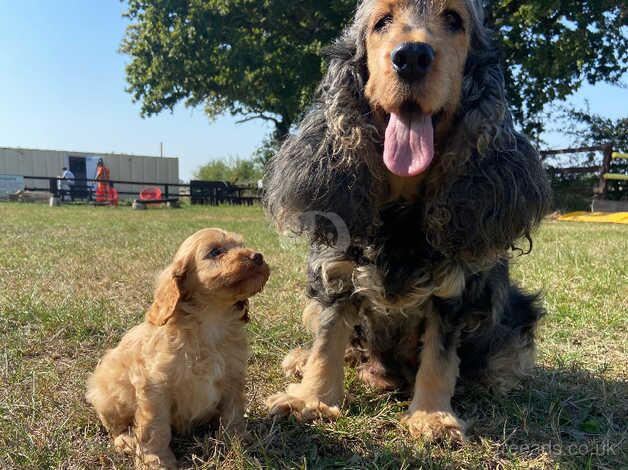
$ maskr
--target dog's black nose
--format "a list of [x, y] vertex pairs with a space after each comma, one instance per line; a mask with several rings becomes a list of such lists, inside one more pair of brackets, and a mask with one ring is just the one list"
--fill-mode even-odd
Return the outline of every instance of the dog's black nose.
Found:
[[393, 68], [402, 79], [410, 81], [414, 81], [424, 77], [429, 71], [434, 60], [434, 50], [429, 44], [417, 42], [415, 43], [404, 43], [400, 45], [392, 51], [391, 56]]
[[264, 258], [262, 254], [260, 253], [255, 253], [251, 255], [252, 262], [253, 261], [255, 265], [261, 266], [264, 262]]

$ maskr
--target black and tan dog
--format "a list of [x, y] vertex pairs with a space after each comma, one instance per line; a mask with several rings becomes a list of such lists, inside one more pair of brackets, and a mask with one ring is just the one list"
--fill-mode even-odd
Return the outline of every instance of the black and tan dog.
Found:
[[343, 396], [343, 361], [347, 348], [359, 349], [361, 375], [368, 383], [383, 388], [414, 386], [413, 399], [404, 421], [413, 434], [429, 438], [447, 437], [464, 440], [463, 425], [453, 411], [450, 401], [459, 377], [479, 379], [500, 390], [509, 390], [533, 363], [535, 327], [542, 313], [535, 296], [522, 293], [509, 279], [509, 257], [540, 222], [548, 206], [549, 190], [538, 155], [527, 139], [515, 131], [505, 96], [503, 75], [484, 23], [480, 0], [363, 0], [353, 22], [330, 50], [330, 64], [313, 107], [273, 160], [268, 182], [267, 208], [278, 224], [309, 233], [312, 244], [309, 267], [309, 303], [305, 317], [316, 336], [311, 351], [295, 350], [283, 361], [286, 372], [302, 374], [302, 381], [267, 399], [271, 415], [293, 414], [302, 419], [338, 415]]

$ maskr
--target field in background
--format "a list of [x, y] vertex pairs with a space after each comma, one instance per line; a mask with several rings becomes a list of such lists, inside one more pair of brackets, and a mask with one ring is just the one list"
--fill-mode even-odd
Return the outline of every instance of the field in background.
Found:
[[130, 326], [140, 321], [151, 300], [153, 280], [185, 237], [203, 227], [218, 226], [244, 234], [249, 245], [264, 252], [274, 270], [266, 291], [252, 301], [249, 413], [252, 442], [225, 447], [204, 430], [189, 438], [176, 438], [175, 450], [185, 468], [520, 468], [622, 468], [628, 460], [627, 426], [628, 420], [627, 324], [628, 320], [628, 227], [548, 222], [535, 239], [533, 255], [514, 260], [514, 277], [528, 289], [543, 289], [548, 313], [540, 333], [538, 370], [522, 389], [503, 399], [474, 389], [454, 400], [454, 406], [469, 425], [470, 442], [459, 449], [413, 441], [396, 422], [407, 403], [394, 396], [376, 394], [363, 387], [351, 370], [347, 370], [347, 396], [338, 422], [301, 425], [287, 420], [274, 423], [265, 417], [262, 399], [285, 386], [278, 364], [288, 350], [309, 340], [300, 325], [300, 311], [304, 303], [305, 245], [291, 240], [280, 240], [264, 218], [260, 208], [193, 208], [136, 212], [126, 208], [59, 207], [0, 203], [0, 468], [38, 469], [45, 468], [126, 468], [130, 462], [115, 454], [97, 419], [83, 399], [85, 379], [105, 349], [114, 345]]

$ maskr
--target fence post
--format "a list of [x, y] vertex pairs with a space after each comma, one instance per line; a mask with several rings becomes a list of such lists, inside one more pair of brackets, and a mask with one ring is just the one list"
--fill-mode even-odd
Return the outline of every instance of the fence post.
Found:
[[57, 178], [50, 178], [49, 181], [49, 186], [50, 192], [53, 196], [54, 197], [59, 197], [59, 186]]
[[49, 207], [59, 206], [61, 203], [61, 199], [62, 191], [59, 187], [59, 179], [55, 178], [49, 178], [50, 193], [52, 194], [49, 201]]
[[167, 184], [163, 185], [165, 186], [165, 199], [168, 199], [169, 197], [169, 185]]
[[608, 181], [604, 177], [604, 175], [610, 172], [611, 163], [612, 161], [613, 147], [611, 143], [603, 145], [603, 160], [598, 188], [596, 190], [597, 198], [602, 200], [606, 199], [608, 190]]

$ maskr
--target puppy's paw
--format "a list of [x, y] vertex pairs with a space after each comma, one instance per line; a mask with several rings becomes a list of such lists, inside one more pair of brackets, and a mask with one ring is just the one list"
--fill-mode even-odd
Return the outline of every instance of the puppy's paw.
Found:
[[336, 419], [340, 414], [340, 409], [336, 406], [330, 406], [315, 398], [302, 398], [290, 394], [290, 389], [288, 392], [284, 392], [273, 395], [266, 400], [266, 406], [268, 407], [270, 416], [277, 417], [292, 415], [300, 422], [310, 422], [319, 419], [327, 419], [331, 420]]
[[119, 435], [115, 437], [114, 442], [114, 446], [116, 451], [120, 453], [133, 454], [136, 447], [137, 442], [135, 436], [127, 433]]
[[456, 417], [454, 413], [449, 411], [441, 411], [431, 412], [419, 410], [406, 415], [402, 419], [402, 423], [408, 427], [411, 434], [416, 437], [425, 439], [430, 442], [440, 440], [450, 441], [459, 444], [465, 442], [464, 427], [464, 423]]
[[302, 378], [305, 365], [309, 356], [310, 351], [302, 348], [295, 348], [286, 355], [281, 364], [281, 366], [287, 378]]
[[175, 470], [177, 467], [177, 459], [173, 456], [150, 454], [144, 454], [140, 456], [135, 457], [135, 468], [138, 470]]
[[143, 452], [140, 446], [137, 449], [135, 461], [135, 468], [143, 470], [173, 470], [177, 468], [177, 459], [169, 448], [157, 453]]

